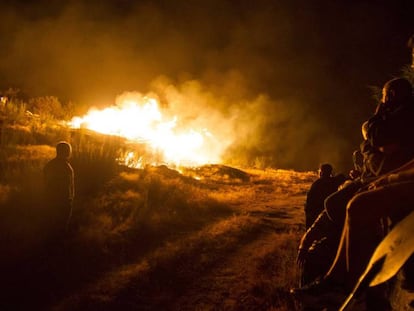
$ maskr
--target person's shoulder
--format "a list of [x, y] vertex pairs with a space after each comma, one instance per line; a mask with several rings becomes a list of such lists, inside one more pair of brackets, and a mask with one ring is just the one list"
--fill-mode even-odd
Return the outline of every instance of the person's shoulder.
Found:
[[342, 173], [338, 174], [333, 177], [331, 178], [333, 178], [333, 182], [335, 182], [341, 184], [347, 180], [348, 179], [346, 175]]
[[54, 158], [50, 160], [45, 164], [44, 168], [46, 169], [51, 167], [55, 165], [56, 163], [56, 158]]
[[73, 170], [73, 169], [71, 165], [68, 161], [61, 159], [57, 158], [54, 158], [46, 163], [45, 168], [45, 169], [60, 168], [69, 168], [67, 169]]
[[316, 189], [322, 187], [325, 183], [326, 185], [326, 181], [325, 178], [319, 178], [312, 183], [310, 188], [311, 190]]
[[315, 185], [319, 184], [324, 181], [321, 180], [323, 179], [319, 177], [319, 178], [315, 180], [312, 184], [312, 186]]
[[66, 162], [66, 164], [69, 170], [73, 172], [74, 171], [73, 166], [69, 163], [71, 162]]

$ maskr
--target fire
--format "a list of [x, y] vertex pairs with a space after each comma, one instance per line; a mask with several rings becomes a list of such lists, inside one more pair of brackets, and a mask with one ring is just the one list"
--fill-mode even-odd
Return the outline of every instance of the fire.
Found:
[[[156, 161], [168, 164], [189, 166], [210, 163], [219, 163], [223, 148], [214, 134], [204, 127], [193, 128], [194, 124], [187, 126], [181, 122], [178, 115], [165, 116], [156, 98], [143, 96], [137, 93], [132, 93], [127, 96], [120, 97], [116, 105], [101, 110], [91, 109], [84, 117], [75, 117], [68, 123], [71, 128], [84, 128], [104, 134], [124, 137], [130, 141], [139, 144], [144, 144], [151, 149], [153, 155], [162, 156]], [[141, 167], [144, 162], [142, 156], [129, 150], [123, 159], [126, 165]]]

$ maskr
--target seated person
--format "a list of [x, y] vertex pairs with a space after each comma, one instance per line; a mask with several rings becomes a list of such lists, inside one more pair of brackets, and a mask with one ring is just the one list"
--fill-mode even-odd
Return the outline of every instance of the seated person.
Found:
[[[388, 229], [388, 222], [393, 226], [414, 210], [414, 198], [411, 193], [414, 188], [414, 159], [400, 168], [371, 183], [368, 189], [354, 196], [347, 205], [346, 219], [336, 256], [328, 271], [323, 278], [301, 288], [293, 289], [292, 294], [305, 301], [310, 301], [314, 304], [321, 306], [325, 303], [324, 299], [334, 292], [339, 290], [345, 294], [350, 292], [355, 285], [368, 263], [375, 249], [385, 235]], [[386, 225], [384, 229], [384, 220]]]
[[314, 182], [312, 184], [307, 194], [305, 206], [305, 216], [306, 230], [310, 227], [321, 212], [324, 208], [324, 200], [331, 194], [336, 191], [342, 180], [337, 179], [333, 175], [333, 168], [331, 164], [326, 163], [319, 166], [319, 178]]
[[[303, 267], [306, 261], [317, 262], [323, 258], [330, 260], [335, 255], [346, 216], [346, 207], [350, 199], [358, 192], [364, 191], [372, 180], [402, 165], [414, 157], [414, 121], [414, 103], [411, 84], [406, 79], [398, 78], [389, 81], [384, 85], [382, 101], [377, 108], [375, 113], [368, 121], [364, 123], [362, 129], [364, 141], [361, 145], [361, 151], [363, 155], [364, 173], [358, 178], [348, 183], [340, 190], [329, 196], [325, 201], [325, 209], [312, 226], [302, 238], [298, 255], [298, 264]], [[305, 270], [314, 270], [310, 278], [306, 279], [304, 283], [310, 282], [316, 276], [325, 273], [329, 267], [325, 265], [313, 266], [311, 262]], [[322, 249], [322, 252], [318, 252], [318, 247]], [[317, 258], [312, 260], [312, 256]], [[323, 241], [315, 243], [315, 241]]]

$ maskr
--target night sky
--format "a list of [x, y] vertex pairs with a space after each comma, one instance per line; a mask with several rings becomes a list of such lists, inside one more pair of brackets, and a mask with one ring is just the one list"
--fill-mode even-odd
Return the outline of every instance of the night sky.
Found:
[[227, 158], [238, 157], [248, 161], [260, 159], [272, 166], [300, 170], [315, 169], [322, 162], [332, 162], [338, 171], [350, 169], [352, 152], [361, 140], [360, 125], [374, 111], [373, 86], [382, 86], [387, 80], [400, 74], [402, 68], [410, 62], [410, 52], [407, 47], [407, 40], [414, 31], [414, 1], [310, 1], [220, 0], [199, 1], [191, 0], [121, 1], [65, 1], [61, 0], [19, 1], [3, 0], [0, 5], [1, 14], [0, 23], [0, 88], [17, 87], [31, 96], [55, 95], [63, 101], [70, 100], [84, 106], [103, 106], [112, 104], [116, 96], [126, 91], [148, 92], [163, 85], [172, 84], [178, 89], [188, 89], [189, 84], [197, 86], [194, 91], [209, 97], [204, 103], [221, 112], [240, 135]]

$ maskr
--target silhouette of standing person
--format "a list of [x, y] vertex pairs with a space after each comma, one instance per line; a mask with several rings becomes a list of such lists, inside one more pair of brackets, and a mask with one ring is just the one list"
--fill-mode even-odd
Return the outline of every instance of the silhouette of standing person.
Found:
[[67, 231], [72, 213], [72, 204], [74, 197], [74, 171], [69, 161], [72, 151], [71, 145], [63, 140], [56, 145], [56, 157], [47, 163], [44, 168], [45, 193], [48, 204], [51, 210], [52, 218], [52, 225], [55, 229], [56, 233], [64, 235]]

